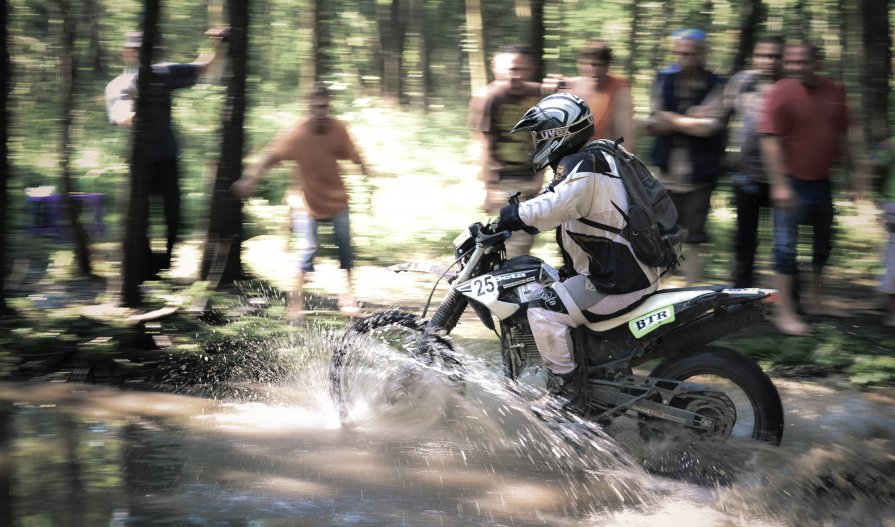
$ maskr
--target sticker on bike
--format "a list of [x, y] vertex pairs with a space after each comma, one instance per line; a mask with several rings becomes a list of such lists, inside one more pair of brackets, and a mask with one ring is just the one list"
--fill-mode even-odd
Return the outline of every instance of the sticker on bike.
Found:
[[497, 290], [497, 284], [493, 276], [488, 275], [475, 278], [472, 282], [472, 294], [478, 298], [492, 296]]
[[675, 318], [674, 306], [667, 306], [635, 319], [629, 322], [629, 327], [634, 337], [639, 338], [666, 324], [673, 322]]

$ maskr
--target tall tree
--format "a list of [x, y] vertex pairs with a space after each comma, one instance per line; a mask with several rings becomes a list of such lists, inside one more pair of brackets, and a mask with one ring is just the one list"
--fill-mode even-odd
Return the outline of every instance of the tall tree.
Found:
[[312, 0], [312, 23], [313, 39], [312, 49], [314, 80], [321, 80], [331, 76], [333, 64], [332, 49], [333, 43], [331, 34], [333, 24], [332, 20], [333, 13], [332, 0]]
[[77, 268], [80, 275], [87, 276], [91, 274], [91, 265], [89, 253], [88, 236], [79, 219], [79, 203], [72, 197], [74, 186], [72, 181], [71, 160], [73, 148], [72, 139], [72, 127], [74, 119], [77, 72], [78, 68], [75, 57], [75, 38], [76, 34], [74, 24], [75, 17], [69, 0], [60, 0], [59, 4], [62, 24], [62, 35], [60, 51], [60, 72], [61, 84], [60, 89], [62, 100], [61, 109], [62, 115], [60, 121], [62, 128], [60, 136], [60, 162], [63, 205], [69, 225], [72, 231]]
[[890, 0], [862, 0], [861, 5], [861, 14], [863, 25], [864, 52], [861, 84], [863, 88], [863, 119], [865, 134], [871, 145], [876, 145], [890, 135], [888, 116], [889, 108], [890, 82], [892, 78], [892, 33], [889, 16], [890, 10]]
[[484, 36], [482, 20], [482, 12], [480, 0], [465, 0], [466, 8], [466, 34], [471, 93], [475, 94], [487, 85], [487, 73], [484, 48]]
[[428, 109], [428, 103], [432, 88], [430, 65], [431, 54], [430, 45], [426, 29], [426, 15], [425, 0], [409, 0], [409, 29], [408, 34], [418, 51], [418, 67], [421, 79], [419, 89], [421, 96], [418, 100], [421, 108], [424, 112]]
[[673, 20], [675, 2], [672, 0], [664, 0], [662, 4], [662, 15], [660, 20], [665, 22], [659, 24], [654, 35], [654, 43], [650, 55], [650, 71], [658, 71], [660, 62], [666, 51], [667, 38], [669, 33], [667, 21]]
[[125, 224], [123, 265], [122, 304], [128, 307], [138, 307], [142, 305], [142, 294], [139, 287], [145, 278], [151, 258], [151, 253], [148, 235], [149, 193], [149, 154], [153, 116], [150, 110], [151, 98], [160, 96], [156, 91], [165, 88], [156, 86], [152, 81], [152, 70], [153, 48], [157, 37], [160, 12], [160, 0], [145, 0], [142, 25], [143, 37], [139, 57], [139, 67], [137, 79], [137, 97], [134, 122], [133, 145], [130, 167], [130, 189]]
[[[9, 161], [7, 140], [9, 131], [9, 116], [8, 107], [11, 70], [8, 37], [8, 0], [0, 0], [0, 314], [9, 315], [12, 310], [7, 306], [5, 291], [5, 281], [7, 268], [6, 261], [7, 257], [10, 253], [7, 249], [8, 205], [7, 189], [9, 178]], [[4, 520], [4, 516], [0, 514], [0, 520]]]
[[409, 10], [405, 0], [391, 0], [387, 6], [376, 4], [380, 7], [379, 16], [380, 40], [382, 44], [383, 95], [395, 99], [401, 99], [403, 95], [403, 82], [402, 75], [405, 43], [407, 39], [408, 15]]
[[639, 7], [639, 2], [633, 1], [629, 3], [630, 31], [628, 41], [628, 47], [629, 53], [625, 63], [625, 74], [628, 78], [633, 80], [635, 77], [635, 58], [637, 54], [638, 46], [638, 35], [640, 31], [642, 11]]
[[103, 60], [104, 54], [100, 32], [100, 21], [103, 20], [103, 6], [96, 0], [83, 0], [80, 19], [87, 26], [86, 37], [88, 40], [87, 45], [86, 56], [92, 74], [94, 78], [106, 79], [107, 75], [106, 62]]
[[[14, 467], [13, 462], [15, 458], [13, 454], [14, 437], [13, 424], [12, 405], [0, 401], [0, 525], [13, 525], [14, 512], [13, 507], [12, 476]], [[0, 0], [1, 4], [0, 9], [5, 14], [0, 17], [5, 28], [6, 0]]]
[[249, 15], [248, 0], [228, 0], [228, 9], [230, 22], [228, 54], [229, 72], [226, 99], [223, 111], [223, 128], [222, 147], [209, 214], [209, 229], [202, 264], [201, 274], [213, 287], [230, 284], [244, 276], [241, 263], [242, 217], [242, 202], [231, 191], [232, 184], [242, 175], [242, 161], [245, 143], [244, 128], [246, 104], [246, 92]]
[[742, 0], [740, 4], [739, 18], [740, 26], [737, 50], [730, 72], [732, 74], [744, 69], [755, 45], [757, 31], [763, 15], [764, 9], [761, 0]]
[[806, 0], [796, 0], [792, 8], [787, 21], [785, 29], [786, 35], [796, 40], [807, 39], [810, 35], [810, 31], [811, 23], [810, 14]]
[[544, 0], [531, 0], [530, 43], [532, 50], [532, 54], [535, 59], [536, 69], [534, 73], [534, 78], [539, 80], [544, 78], [546, 73], [545, 48], [545, 33]]

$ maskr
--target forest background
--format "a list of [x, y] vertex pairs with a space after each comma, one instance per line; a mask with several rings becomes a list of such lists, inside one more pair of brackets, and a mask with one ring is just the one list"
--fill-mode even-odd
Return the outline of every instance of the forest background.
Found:
[[[476, 162], [465, 112], [470, 96], [491, 80], [488, 61], [503, 44], [529, 44], [542, 59], [538, 76], [550, 73], [575, 74], [576, 53], [591, 37], [609, 40], [614, 50], [613, 73], [632, 78], [636, 117], [645, 117], [649, 111], [648, 88], [655, 72], [673, 61], [668, 45], [671, 31], [685, 27], [705, 28], [710, 43], [709, 68], [727, 76], [747, 66], [755, 38], [772, 34], [813, 40], [823, 51], [822, 72], [846, 84], [861, 143], [867, 150], [890, 135], [892, 63], [892, 6], [888, 0], [651, 1], [523, 0], [255, 0], [211, 0], [207, 3], [149, 0], [4, 0], [2, 25], [8, 61], [3, 68], [4, 130], [0, 235], [5, 273], [0, 273], [0, 308], [33, 313], [35, 299], [12, 292], [64, 276], [103, 276], [109, 284], [92, 301], [135, 307], [149, 303], [125, 244], [129, 231], [147, 220], [142, 175], [129, 164], [134, 151], [128, 132], [107, 123], [103, 95], [105, 84], [121, 71], [119, 51], [126, 32], [142, 29], [154, 46], [151, 61], [189, 62], [212, 45], [203, 33], [212, 26], [231, 25], [230, 69], [216, 81], [177, 92], [173, 118], [180, 139], [185, 245], [193, 247], [201, 264], [195, 274], [185, 279], [191, 288], [218, 289], [244, 278], [245, 240], [286, 231], [287, 213], [282, 203], [290, 172], [280, 168], [263, 181], [258, 198], [243, 205], [227, 191], [246, 163], [283, 128], [304, 114], [304, 96], [314, 80], [327, 81], [335, 95], [335, 112], [345, 121], [378, 177], [365, 180], [346, 166], [353, 203], [353, 226], [361, 263], [391, 264], [411, 256], [445, 257], [450, 239], [465, 225], [480, 218]], [[90, 223], [86, 213], [69, 215], [73, 238], [64, 243], [25, 235], [32, 218], [25, 199], [28, 189], [50, 186], [63, 193], [87, 192], [105, 195], [105, 235], [91, 237], [82, 223]], [[834, 263], [838, 277], [869, 285], [877, 272], [883, 233], [872, 212], [844, 202], [843, 239], [847, 242]], [[712, 226], [718, 235], [710, 275], [723, 282], [728, 276], [730, 215], [723, 215], [728, 194], [722, 182]], [[46, 252], [41, 279], [33, 279], [31, 255]], [[817, 342], [802, 345], [803, 354], [817, 351]], [[891, 341], [883, 341], [881, 351], [892, 350]], [[867, 371], [881, 369], [876, 361]]]

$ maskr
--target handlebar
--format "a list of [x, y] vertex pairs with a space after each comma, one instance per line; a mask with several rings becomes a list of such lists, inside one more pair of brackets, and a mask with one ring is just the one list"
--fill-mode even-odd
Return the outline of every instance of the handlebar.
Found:
[[480, 223], [476, 223], [469, 226], [470, 233], [475, 237], [476, 243], [485, 246], [493, 246], [508, 239], [512, 233], [506, 230], [495, 233], [491, 231], [496, 224], [484, 225]]

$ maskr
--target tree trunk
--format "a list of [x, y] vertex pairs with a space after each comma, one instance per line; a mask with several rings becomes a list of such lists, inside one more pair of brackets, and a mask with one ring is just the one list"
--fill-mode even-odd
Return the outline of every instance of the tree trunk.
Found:
[[663, 13], [661, 20], [666, 22], [658, 25], [654, 38], [654, 44], [650, 56], [650, 71], [658, 71], [660, 68], [660, 61], [665, 53], [669, 34], [669, 29], [667, 21], [673, 21], [674, 7], [675, 4], [673, 0], [664, 0], [662, 5]]
[[128, 307], [138, 307], [142, 305], [142, 297], [140, 285], [146, 277], [152, 258], [147, 229], [148, 225], [149, 157], [152, 112], [150, 110], [150, 98], [158, 96], [154, 91], [165, 88], [155, 86], [152, 74], [153, 47], [157, 38], [160, 7], [160, 0], [144, 0], [143, 39], [140, 51], [140, 60], [137, 84], [138, 95], [136, 103], [133, 135], [134, 139], [130, 170], [130, 192], [125, 220], [125, 230], [123, 264], [124, 277], [122, 288], [122, 303]]
[[862, 0], [861, 5], [861, 14], [863, 21], [864, 57], [862, 85], [864, 89], [863, 98], [863, 118], [865, 133], [870, 145], [875, 146], [890, 135], [888, 118], [889, 110], [890, 81], [892, 77], [892, 53], [891, 49], [892, 33], [889, 21], [890, 0]]
[[808, 38], [810, 34], [810, 27], [811, 25], [810, 14], [807, 8], [806, 0], [797, 0], [793, 6], [792, 13], [785, 30], [787, 35], [792, 37], [793, 40], [800, 40]]
[[737, 50], [730, 72], [731, 75], [746, 68], [749, 59], [755, 46], [756, 36], [759, 24], [762, 18], [763, 8], [761, 0], [743, 0], [740, 6], [740, 29]]
[[545, 77], [546, 70], [545, 57], [545, 33], [544, 0], [531, 0], [530, 43], [532, 51], [532, 55], [535, 61], [535, 67], [534, 78], [539, 81]]
[[[302, 55], [298, 60], [299, 64], [299, 75], [298, 84], [299, 98], [301, 99], [305, 93], [309, 92], [316, 78], [316, 35], [317, 31], [316, 26], [316, 5], [320, 0], [308, 0], [308, 3], [302, 2], [302, 9], [296, 9], [298, 17], [297, 25], [301, 31], [311, 32], [312, 38], [310, 54], [307, 56]], [[269, 43], [267, 43], [267, 54], [271, 54], [275, 48]]]
[[422, 49], [421, 49], [423, 76], [423, 84], [427, 111], [435, 89], [435, 85], [432, 72], [432, 53], [434, 45], [434, 39], [430, 39], [427, 29], [431, 16], [427, 14], [427, 9], [425, 0], [420, 0], [423, 19], [422, 31], [420, 36]]
[[[8, 110], [11, 69], [8, 42], [8, 4], [7, 0], [0, 0], [0, 314], [7, 315], [13, 313], [6, 303], [5, 284], [7, 268], [7, 258], [10, 253], [7, 246], [8, 210], [8, 201], [7, 190], [9, 178], [8, 135], [9, 114]], [[7, 507], [0, 506], [0, 524], [4, 521], [7, 512]], [[3, 489], [0, 484], [0, 493]]]
[[314, 73], [313, 77], [316, 82], [327, 78], [331, 76], [333, 67], [332, 46], [332, 18], [331, 13], [333, 12], [331, 0], [312, 0], [313, 6], [313, 43]]
[[480, 0], [466, 0], [466, 15], [468, 58], [469, 65], [471, 94], [474, 95], [487, 86], [487, 72], [483, 45], [484, 41], [484, 37], [482, 21], [482, 13]]
[[62, 29], [60, 69], [62, 102], [61, 109], [60, 163], [63, 205], [72, 233], [78, 272], [81, 276], [89, 276], [92, 272], [91, 267], [88, 236], [79, 219], [80, 203], [76, 202], [72, 196], [74, 189], [71, 170], [72, 144], [72, 135], [71, 130], [74, 119], [75, 105], [75, 90], [77, 70], [74, 53], [75, 30], [73, 26], [74, 15], [68, 0], [61, 0], [59, 5], [62, 19]]
[[409, 35], [417, 47], [419, 59], [417, 66], [420, 74], [420, 78], [415, 87], [419, 90], [420, 94], [416, 99], [422, 111], [427, 112], [431, 85], [431, 74], [429, 70], [429, 66], [430, 55], [429, 44], [426, 32], [426, 8], [424, 0], [409, 0]]
[[640, 30], [641, 16], [641, 10], [638, 6], [638, 1], [631, 1], [629, 9], [631, 23], [628, 44], [629, 54], [625, 63], [625, 74], [633, 84], [635, 77], [635, 59], [637, 51], [638, 34]]
[[699, 27], [708, 33], [712, 32], [714, 20], [712, 14], [714, 10], [714, 5], [712, 0], [704, 0], [699, 14]]
[[87, 34], [88, 42], [86, 59], [87, 63], [91, 65], [91, 74], [94, 79], [104, 79], [108, 77], [108, 73], [106, 70], [106, 64], [103, 58], [104, 53], [100, 31], [100, 20], [103, 20], [102, 6], [95, 0], [84, 0], [80, 19], [88, 26]]
[[[13, 506], [12, 477], [14, 466], [13, 450], [15, 434], [13, 427], [12, 411], [13, 405], [0, 401], [0, 525], [10, 526], [14, 524], [13, 520], [14, 514]], [[5, 14], [0, 16], [0, 22], [5, 27], [6, 0], [2, 0], [3, 4], [0, 8]], [[3, 34], [5, 38], [5, 30], [0, 30]]]
[[403, 56], [407, 31], [407, 11], [402, 0], [391, 0], [387, 9], [379, 9], [380, 40], [383, 47], [382, 59], [383, 83], [383, 95], [398, 100], [403, 98]]
[[244, 276], [241, 261], [242, 221], [242, 202], [231, 192], [231, 185], [241, 176], [244, 145], [244, 124], [245, 118], [249, 15], [248, 0], [229, 0], [230, 30], [228, 53], [231, 75], [228, 81], [226, 101], [223, 110], [223, 128], [222, 147], [209, 214], [209, 230], [203, 258], [201, 274], [214, 288], [230, 284]]

